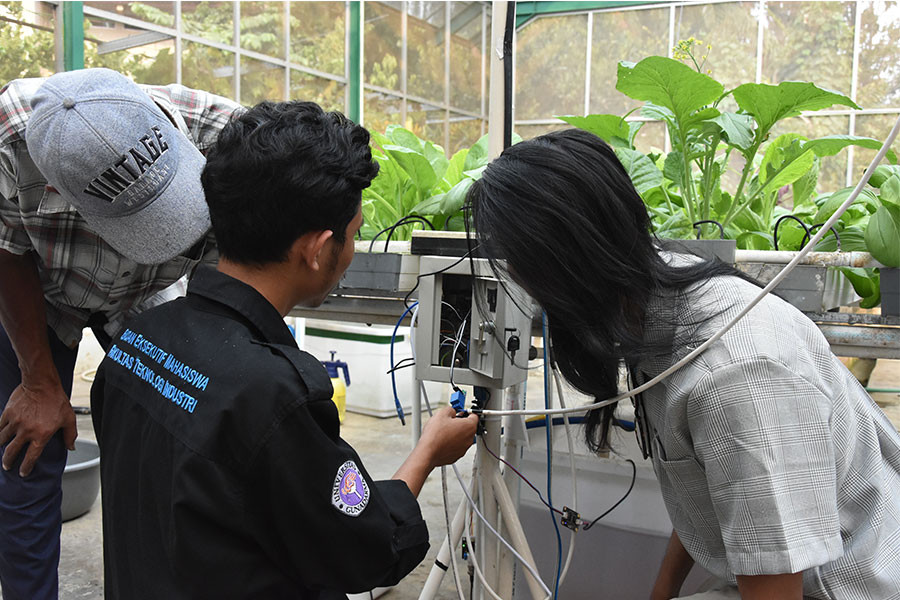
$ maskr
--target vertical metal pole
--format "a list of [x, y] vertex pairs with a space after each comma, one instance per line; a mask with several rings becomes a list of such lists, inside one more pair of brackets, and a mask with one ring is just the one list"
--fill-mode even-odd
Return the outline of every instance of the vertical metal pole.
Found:
[[181, 0], [176, 0], [174, 7], [175, 13], [175, 24], [176, 34], [174, 46], [175, 74], [175, 82], [181, 85], [183, 76], [182, 73], [182, 55], [183, 51], [182, 32], [183, 27], [182, 20], [182, 4]]
[[767, 21], [767, 10], [765, 0], [760, 0], [758, 7], [757, 49], [756, 62], [755, 83], [762, 83], [763, 59], [764, 37], [766, 19]]
[[493, 0], [492, 5], [491, 36], [488, 50], [490, 57], [490, 70], [489, 105], [488, 122], [489, 128], [488, 155], [492, 159], [500, 155], [503, 149], [503, 138], [505, 109], [504, 86], [504, 77], [502, 53], [507, 9], [507, 2], [498, 0]]
[[444, 69], [444, 101], [445, 109], [444, 132], [443, 146], [447, 155], [451, 155], [450, 142], [450, 74], [451, 62], [450, 58], [451, 46], [451, 34], [452, 2], [446, 2], [445, 7], [444, 42], [445, 46]]
[[[407, 100], [408, 88], [408, 2], [405, 0], [401, 3], [401, 59], [400, 63], [401, 71], [401, 77], [400, 88], [402, 96], [401, 101], [401, 120], [400, 122], [403, 127], [407, 127], [408, 98]], [[418, 393], [418, 389], [413, 393]]]
[[415, 373], [415, 369], [410, 369], [411, 373], [412, 388], [411, 411], [411, 432], [412, 436], [411, 443], [411, 448], [415, 448], [421, 436], [422, 426], [422, 386], [424, 386], [424, 381], [419, 380]]
[[290, 27], [291, 5], [290, 1], [284, 1], [283, 22], [284, 52], [284, 60], [289, 64], [285, 66], [284, 75], [284, 83], [283, 100], [289, 100], [291, 97], [291, 69], [289, 65], [291, 61]]
[[[859, 58], [860, 54], [860, 35], [861, 25], [862, 3], [857, 2], [855, 5], [855, 12], [854, 33], [852, 67], [851, 74], [851, 88], [850, 97], [855, 102], [857, 101], [858, 85]], [[853, 184], [853, 171], [855, 155], [855, 148], [851, 145], [848, 149], [848, 158], [845, 180], [846, 187]], [[856, 117], [855, 113], [851, 112], [849, 116], [849, 135], [855, 135]]]
[[592, 41], [594, 13], [590, 11], [587, 16], [587, 34], [586, 47], [585, 70], [584, 107], [584, 115], [590, 114], [591, 77], [592, 61]]
[[481, 65], [480, 88], [480, 97], [481, 135], [485, 135], [486, 123], [486, 98], [487, 70], [488, 58], [490, 54], [490, 49], [488, 45], [487, 28], [487, 7], [483, 5], [481, 19]]
[[63, 3], [57, 3], [54, 7], [54, 72], [61, 72], [65, 70], [65, 66], [64, 53], [65, 55], [64, 45], [65, 41], [63, 32], [64, 28], [63, 24], [64, 22]]
[[84, 25], [83, 2], [79, 1], [63, 2], [63, 60], [65, 71], [84, 69]]
[[234, 76], [233, 87], [236, 101], [241, 103], [241, 75], [240, 34], [240, 2], [236, 0], [233, 4], [233, 29], [234, 45], [237, 50], [234, 57]]
[[348, 106], [348, 115], [350, 119], [358, 123], [363, 124], [362, 81], [362, 51], [364, 39], [363, 16], [363, 7], [360, 0], [354, 0], [349, 3], [349, 52], [348, 61], [349, 65], [348, 74], [349, 101]]

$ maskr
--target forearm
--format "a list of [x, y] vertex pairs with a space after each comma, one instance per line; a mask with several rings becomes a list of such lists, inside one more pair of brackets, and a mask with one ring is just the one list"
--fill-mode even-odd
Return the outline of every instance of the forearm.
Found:
[[59, 383], [58, 374], [54, 366], [47, 336], [47, 323], [43, 293], [36, 265], [31, 254], [16, 255], [0, 249], [0, 279], [3, 283], [0, 287], [0, 321], [10, 340], [18, 359], [24, 383]]
[[798, 573], [788, 574], [745, 576], [737, 576], [738, 589], [742, 600], [802, 600], [803, 594], [803, 583], [802, 572]]
[[410, 454], [391, 479], [397, 480], [401, 480], [405, 482], [414, 496], [418, 497], [426, 479], [434, 467], [426, 449], [420, 443]]
[[668, 544], [652, 593], [653, 600], [666, 600], [677, 596], [685, 580], [693, 566], [694, 562], [681, 543], [677, 533], [673, 531]]

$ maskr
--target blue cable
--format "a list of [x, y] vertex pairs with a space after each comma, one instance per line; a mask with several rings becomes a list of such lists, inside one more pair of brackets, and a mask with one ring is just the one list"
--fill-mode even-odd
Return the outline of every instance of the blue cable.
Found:
[[390, 362], [390, 371], [394, 400], [397, 413], [402, 425], [405, 425], [405, 417], [401, 402], [398, 397], [394, 366], [394, 346], [397, 332], [407, 314], [408, 314], [418, 305], [418, 301], [406, 308], [395, 326], [391, 337], [389, 358]]
[[[546, 312], [542, 312], [543, 355], [544, 363], [544, 392], [545, 408], [549, 409], [549, 386], [550, 368], [548, 350], [549, 338]], [[549, 425], [549, 418], [545, 416], [548, 421], [548, 425], [546, 429], [547, 459], [547, 504], [552, 507], [552, 476], [551, 453], [552, 444], [551, 433], [551, 428]], [[555, 529], [558, 547], [556, 576], [553, 599], [557, 599], [561, 574], [562, 542], [559, 527], [556, 521], [556, 517], [552, 509], [550, 511], [551, 520]]]

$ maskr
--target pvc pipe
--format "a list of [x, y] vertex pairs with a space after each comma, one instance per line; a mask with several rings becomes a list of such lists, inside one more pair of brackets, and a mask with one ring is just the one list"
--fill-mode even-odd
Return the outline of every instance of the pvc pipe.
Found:
[[[798, 264], [804, 265], [827, 266], [866, 267], [870, 268], [883, 266], [867, 252], [809, 252]], [[743, 250], [739, 249], [735, 251], [735, 263], [757, 263], [788, 264], [801, 252], [782, 251]]]
[[[512, 546], [519, 552], [528, 564], [536, 568], [536, 564], [520, 521], [519, 521], [516, 508], [510, 496], [503, 479], [497, 471], [492, 474], [491, 485], [505, 522]], [[527, 583], [532, 596], [536, 600], [542, 600], [546, 596], [540, 584], [527, 569], [525, 573]], [[507, 569], [512, 569], [511, 561], [507, 561], [500, 568]]]

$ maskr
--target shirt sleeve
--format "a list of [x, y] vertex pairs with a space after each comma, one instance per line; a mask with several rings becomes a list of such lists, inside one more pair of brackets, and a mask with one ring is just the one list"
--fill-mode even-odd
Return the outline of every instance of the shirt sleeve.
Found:
[[363, 592], [377, 587], [394, 585], [420, 563], [428, 550], [428, 533], [416, 499], [403, 481], [372, 481], [358, 455], [346, 442], [326, 431], [319, 423], [337, 422], [336, 408], [330, 400], [305, 402], [289, 412], [272, 432], [254, 462], [246, 495], [246, 511], [255, 531], [259, 531], [263, 550], [287, 573], [291, 573], [304, 587], [352, 593]]
[[830, 562], [843, 554], [838, 511], [834, 442], [831, 427], [832, 401], [816, 387], [779, 361], [758, 357], [719, 368], [700, 381], [691, 395], [687, 416], [698, 462], [703, 466], [712, 503], [719, 522], [729, 567], [737, 575], [794, 573]]
[[24, 254], [32, 249], [32, 244], [23, 224], [17, 198], [16, 178], [14, 165], [13, 146], [8, 144], [0, 147], [0, 249], [19, 255]]
[[239, 104], [224, 97], [210, 93], [181, 86], [172, 85], [167, 88], [173, 102], [185, 120], [195, 144], [200, 151], [204, 153], [215, 143], [219, 133], [229, 121], [233, 113], [242, 108]]

